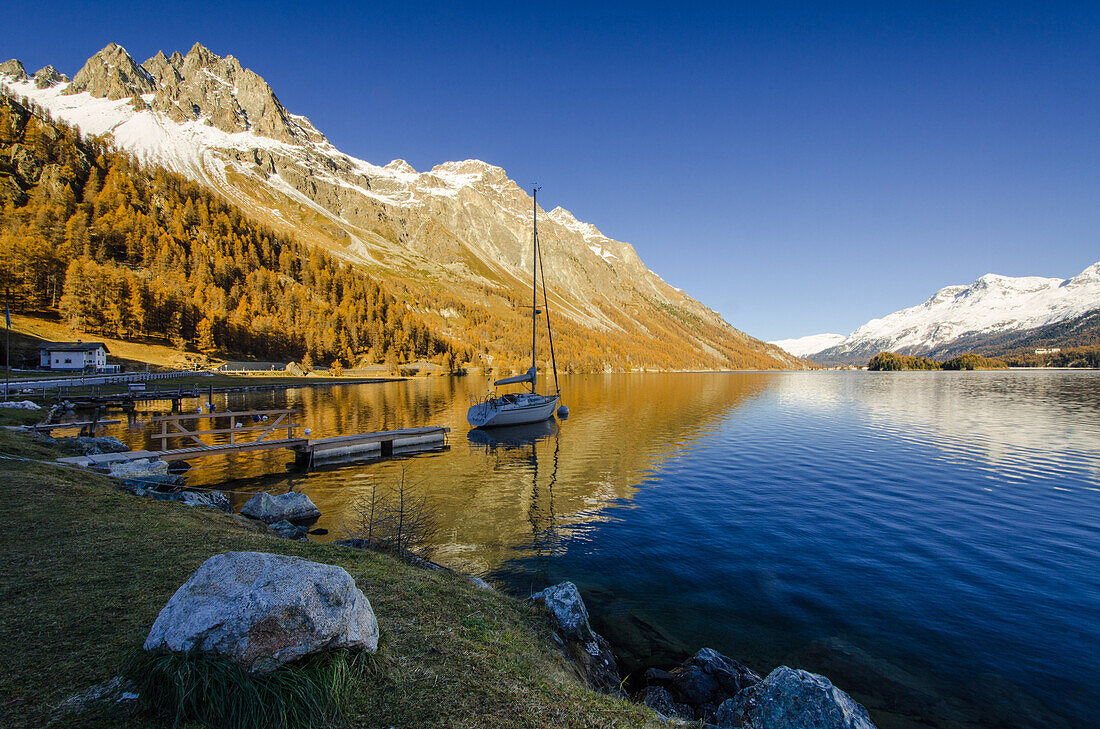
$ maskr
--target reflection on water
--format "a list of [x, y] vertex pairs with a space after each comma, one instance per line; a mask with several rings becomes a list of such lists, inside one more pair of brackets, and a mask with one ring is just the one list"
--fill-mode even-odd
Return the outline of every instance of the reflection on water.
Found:
[[[432, 495], [443, 517], [436, 559], [496, 580], [518, 594], [567, 578], [581, 585], [599, 628], [616, 644], [629, 672], [636, 674], [649, 662], [667, 666], [685, 652], [706, 644], [764, 670], [784, 662], [823, 672], [868, 704], [881, 727], [1067, 726], [1088, 724], [1100, 711], [1100, 697], [1091, 677], [1100, 640], [1100, 374], [1088, 372], [941, 373], [648, 374], [570, 377], [563, 380], [570, 420], [520, 430], [467, 432], [464, 418], [469, 394], [483, 392], [485, 380], [470, 377], [227, 396], [220, 407], [297, 407], [316, 437], [429, 424], [453, 428], [447, 452], [306, 473], [287, 471], [290, 455], [274, 452], [198, 460], [188, 482], [216, 484], [232, 477], [235, 492], [302, 490], [323, 510], [321, 525], [339, 539], [348, 504], [375, 484], [392, 483], [403, 468]], [[152, 445], [140, 428], [119, 433], [135, 445]]]

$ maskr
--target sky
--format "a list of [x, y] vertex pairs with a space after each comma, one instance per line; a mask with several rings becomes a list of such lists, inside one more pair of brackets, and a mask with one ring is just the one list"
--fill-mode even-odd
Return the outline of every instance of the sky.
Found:
[[265, 78], [288, 109], [306, 115], [343, 152], [380, 164], [402, 157], [420, 171], [447, 160], [477, 158], [502, 166], [522, 188], [539, 183], [542, 207], [563, 206], [613, 239], [631, 242], [649, 267], [755, 337], [774, 339], [828, 332], [847, 334], [867, 320], [923, 301], [942, 286], [970, 282], [985, 273], [1071, 277], [1100, 258], [1100, 4], [936, 2], [798, 3], [310, 3], [273, 1], [263, 3], [19, 3], [3, 0], [0, 56], [20, 58], [31, 72], [49, 63], [72, 76], [89, 56], [113, 40], [142, 62], [160, 50], [185, 52], [198, 40], [220, 55], [232, 55]]

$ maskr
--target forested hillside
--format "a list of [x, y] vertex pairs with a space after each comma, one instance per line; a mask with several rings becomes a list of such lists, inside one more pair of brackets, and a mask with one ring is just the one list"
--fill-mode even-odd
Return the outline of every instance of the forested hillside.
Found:
[[[513, 287], [487, 285], [463, 294], [394, 273], [378, 279], [317, 246], [261, 224], [209, 188], [160, 167], [146, 166], [101, 138], [82, 136], [32, 103], [0, 95], [0, 272], [11, 285], [15, 311], [56, 311], [78, 331], [122, 338], [159, 337], [179, 347], [227, 355], [357, 366], [371, 363], [434, 359], [449, 367], [466, 360], [505, 372], [527, 368], [530, 316]], [[630, 319], [611, 309], [605, 312], [613, 328], [589, 328], [561, 315], [553, 319], [559, 366], [566, 371], [590, 372], [641, 369], [770, 369], [791, 365], [767, 352], [752, 350], [746, 336], [683, 309], [665, 305], [636, 290], [639, 303]], [[551, 290], [551, 309], [568, 305]]]
[[77, 331], [121, 337], [159, 335], [182, 349], [189, 342], [201, 350], [248, 354], [263, 358], [309, 360], [319, 364], [411, 359], [444, 356], [450, 363], [455, 356], [453, 345], [418, 322], [407, 306], [384, 292], [378, 283], [325, 253], [258, 226], [220, 198], [180, 176], [160, 170], [144, 173], [128, 155], [113, 151], [96, 139], [81, 139], [69, 129], [6, 97], [0, 97], [0, 276], [10, 285], [13, 310], [28, 312], [58, 309]]

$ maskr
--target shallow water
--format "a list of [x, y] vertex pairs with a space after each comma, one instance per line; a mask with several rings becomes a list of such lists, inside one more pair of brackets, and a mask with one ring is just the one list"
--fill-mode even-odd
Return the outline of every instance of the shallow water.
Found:
[[[287, 470], [292, 457], [279, 451], [198, 460], [188, 478], [191, 486], [235, 480], [225, 488], [239, 492], [301, 490], [324, 512], [318, 524], [339, 538], [353, 501], [376, 484], [394, 483], [402, 471], [430, 495], [441, 513], [436, 560], [488, 577], [518, 595], [567, 578], [581, 586], [598, 627], [610, 637], [633, 676], [652, 663], [666, 666], [706, 644], [763, 672], [783, 662], [824, 673], [868, 705], [880, 726], [1088, 726], [1100, 715], [1100, 692], [1094, 682], [1100, 648], [1100, 372], [633, 374], [563, 378], [570, 419], [537, 432], [467, 434], [464, 417], [469, 395], [484, 392], [486, 382], [475, 377], [218, 396], [220, 407], [297, 407], [314, 437], [427, 424], [451, 426], [448, 451], [304, 473]], [[153, 446], [146, 425], [115, 431], [133, 445]]]

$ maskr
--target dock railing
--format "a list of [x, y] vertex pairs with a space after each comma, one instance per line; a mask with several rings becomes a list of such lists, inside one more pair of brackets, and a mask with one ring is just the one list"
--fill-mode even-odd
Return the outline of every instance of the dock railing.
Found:
[[[160, 424], [160, 432], [152, 436], [154, 440], [160, 441], [162, 451], [167, 450], [168, 439], [181, 438], [189, 439], [200, 446], [225, 450], [225, 444], [217, 445], [205, 442], [199, 436], [229, 434], [229, 446], [249, 447], [259, 443], [279, 429], [287, 428], [286, 440], [295, 440], [294, 429], [302, 426], [291, 421], [298, 411], [291, 409], [281, 410], [255, 410], [234, 412], [230, 411], [198, 414], [185, 414], [154, 417], [149, 422]], [[196, 421], [227, 417], [229, 421], [229, 428], [212, 428], [204, 430], [192, 430], [185, 427], [183, 421]], [[238, 435], [246, 433], [258, 432], [259, 436], [252, 440], [239, 440]], [[267, 417], [268, 421], [261, 421], [262, 417]], [[245, 425], [258, 422], [258, 425]], [[196, 422], [196, 427], [202, 427]]]

